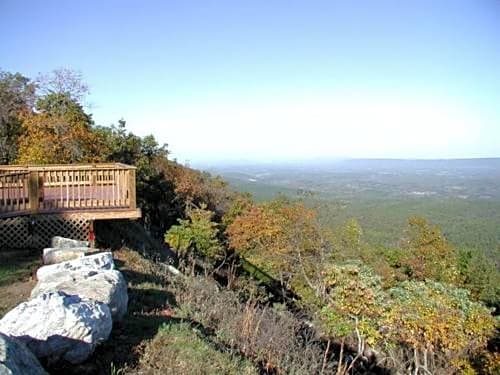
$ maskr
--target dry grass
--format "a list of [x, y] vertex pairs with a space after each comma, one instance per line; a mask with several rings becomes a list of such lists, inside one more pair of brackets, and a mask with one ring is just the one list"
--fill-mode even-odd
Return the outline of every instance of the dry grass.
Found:
[[[123, 368], [125, 372], [144, 373], [178, 373], [183, 374], [222, 373], [255, 373], [258, 367], [260, 372], [304, 374], [319, 373], [322, 362], [323, 351], [321, 347], [304, 328], [301, 322], [289, 312], [261, 306], [254, 300], [241, 301], [241, 293], [222, 287], [210, 277], [201, 276], [189, 277], [173, 277], [161, 265], [144, 258], [135, 252], [123, 249], [115, 253], [116, 262], [129, 282], [129, 313], [134, 319], [130, 317], [125, 321], [122, 335], [144, 335], [144, 339], [129, 349], [135, 356], [127, 361], [127, 366], [115, 356], [114, 363], [117, 368]], [[148, 331], [147, 336], [141, 330]]]
[[172, 285], [177, 288], [176, 294], [178, 305], [176, 312], [180, 318], [198, 322], [219, 342], [226, 347], [236, 350], [260, 365], [263, 371], [276, 371], [280, 373], [309, 374], [319, 373], [322, 362], [323, 352], [319, 344], [312, 336], [312, 332], [308, 331], [299, 320], [287, 311], [279, 311], [272, 308], [259, 306], [255, 301], [249, 300], [243, 303], [236, 292], [221, 288], [211, 279], [200, 276], [184, 280], [183, 284]]
[[228, 374], [242, 375], [259, 374], [254, 366], [249, 362], [233, 354], [221, 352], [212, 343], [207, 343], [206, 338], [189, 324], [185, 323], [165, 324], [159, 330], [157, 335], [147, 345], [136, 372], [142, 374], [205, 374], [209, 375]]

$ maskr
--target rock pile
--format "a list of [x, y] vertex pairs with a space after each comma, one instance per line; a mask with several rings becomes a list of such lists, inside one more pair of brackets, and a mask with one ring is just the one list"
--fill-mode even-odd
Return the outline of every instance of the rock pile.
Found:
[[[49, 363], [61, 360], [76, 364], [85, 361], [92, 353], [98, 344], [108, 339], [112, 328], [112, 322], [121, 320], [126, 313], [128, 300], [126, 281], [121, 273], [115, 269], [111, 252], [94, 253], [99, 250], [89, 248], [89, 243], [56, 237], [52, 240], [52, 248], [43, 250], [44, 263], [48, 264], [37, 270], [38, 283], [32, 291], [30, 300], [22, 303], [6, 314], [0, 321], [0, 374], [9, 373], [41, 373], [34, 364], [31, 371], [25, 369], [20, 372], [16, 370], [28, 363], [38, 363], [34, 357], [17, 357], [22, 350], [31, 351], [35, 356]], [[22, 348], [18, 350], [1, 349], [6, 347]]]

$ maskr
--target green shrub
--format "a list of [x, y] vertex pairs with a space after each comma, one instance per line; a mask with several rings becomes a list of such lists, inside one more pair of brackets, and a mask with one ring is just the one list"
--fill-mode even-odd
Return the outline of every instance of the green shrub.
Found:
[[405, 281], [390, 291], [392, 299], [383, 321], [387, 336], [392, 342], [402, 347], [408, 348], [408, 358], [416, 372], [421, 369], [433, 372], [440, 370], [439, 366], [445, 366], [459, 370], [469, 366], [467, 359], [481, 355], [486, 348], [487, 342], [495, 333], [495, 321], [489, 310], [480, 303], [471, 301], [469, 291], [438, 282], [427, 282]]

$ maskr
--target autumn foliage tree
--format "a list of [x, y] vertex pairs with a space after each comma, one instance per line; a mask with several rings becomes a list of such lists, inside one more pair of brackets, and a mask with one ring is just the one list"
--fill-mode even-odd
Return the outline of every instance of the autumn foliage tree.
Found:
[[315, 212], [307, 208], [301, 203], [293, 203], [283, 199], [279, 199], [274, 201], [252, 206], [243, 210], [243, 214], [235, 218], [226, 230], [229, 240], [229, 245], [248, 260], [264, 270], [275, 275], [300, 273], [300, 268], [305, 264], [303, 261], [318, 251], [322, 245], [321, 233], [315, 219]]
[[252, 207], [254, 203], [252, 198], [249, 193], [242, 193], [236, 195], [231, 201], [230, 205], [225, 212], [221, 220], [221, 224], [226, 228], [230, 226], [238, 217], [248, 212]]
[[[322, 273], [323, 277], [320, 284], [322, 297], [324, 304], [318, 313], [322, 331], [330, 338], [341, 340], [341, 352], [338, 367], [338, 373], [348, 373], [363, 354], [367, 344], [373, 347], [381, 337], [379, 330], [379, 321], [384, 312], [384, 308], [387, 302], [387, 296], [383, 290], [380, 278], [370, 269], [360, 262], [352, 261], [339, 264], [332, 264], [326, 267]], [[356, 355], [350, 363], [343, 363], [342, 355], [346, 338], [355, 342], [355, 349]]]
[[47, 74], [39, 77], [35, 85], [36, 93], [35, 110], [31, 108], [23, 113], [21, 126], [22, 136], [18, 140], [18, 148], [17, 163], [68, 163], [98, 161], [103, 160], [105, 151], [92, 129], [93, 123], [91, 116], [84, 111], [83, 104], [84, 99], [88, 92], [88, 86], [83, 82], [81, 74], [69, 69], [57, 69]]
[[191, 204], [198, 205], [205, 204], [210, 210], [214, 212], [215, 218], [219, 220], [229, 208], [233, 200], [239, 195], [229, 188], [227, 182], [218, 176], [212, 176], [208, 173], [199, 171], [176, 163], [170, 163], [166, 171], [166, 177], [174, 183], [176, 198], [172, 203], [177, 205], [183, 209]]
[[26, 113], [22, 118], [23, 137], [20, 138], [17, 162], [22, 163], [66, 163], [85, 162], [99, 160], [100, 156], [95, 147], [96, 139], [91, 127], [92, 121], [90, 116], [86, 114], [81, 106], [70, 98], [63, 94], [51, 94], [38, 100], [37, 105], [37, 112]]

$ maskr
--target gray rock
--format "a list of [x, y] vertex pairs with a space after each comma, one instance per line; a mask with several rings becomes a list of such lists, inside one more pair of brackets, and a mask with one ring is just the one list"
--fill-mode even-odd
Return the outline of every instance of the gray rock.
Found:
[[96, 301], [83, 299], [75, 295], [68, 295], [62, 292], [54, 292], [40, 295], [33, 299], [19, 305], [4, 316], [0, 321], [0, 332], [16, 338], [21, 341], [39, 358], [46, 358], [50, 363], [62, 359], [75, 364], [85, 361], [92, 353], [97, 345], [108, 338], [112, 328], [112, 322], [111, 313], [107, 305]]
[[83, 268], [75, 271], [54, 273], [39, 281], [31, 293], [31, 297], [35, 298], [39, 295], [50, 292], [61, 291], [69, 295], [76, 295], [86, 299], [90, 299], [107, 304], [110, 309], [113, 320], [117, 321], [121, 320], [126, 313], [128, 301], [127, 284], [121, 272], [114, 270], [95, 270], [87, 268]]
[[71, 248], [45, 248], [43, 251], [43, 263], [46, 265], [61, 263], [62, 262], [77, 259], [83, 257], [87, 254], [94, 253], [101, 250], [93, 248], [85, 247], [73, 247]]
[[73, 260], [41, 267], [37, 271], [37, 279], [41, 280], [50, 275], [56, 273], [75, 271], [84, 268], [89, 268], [95, 270], [110, 270], [114, 269], [114, 262], [111, 252], [104, 252], [102, 253], [94, 254]]
[[0, 333], [0, 375], [43, 375], [47, 374], [33, 353], [21, 342], [9, 336]]
[[80, 241], [72, 239], [62, 237], [58, 236], [56, 236], [52, 238], [51, 242], [51, 246], [54, 248], [61, 248], [80, 247], [89, 247], [90, 243], [87, 241]]

